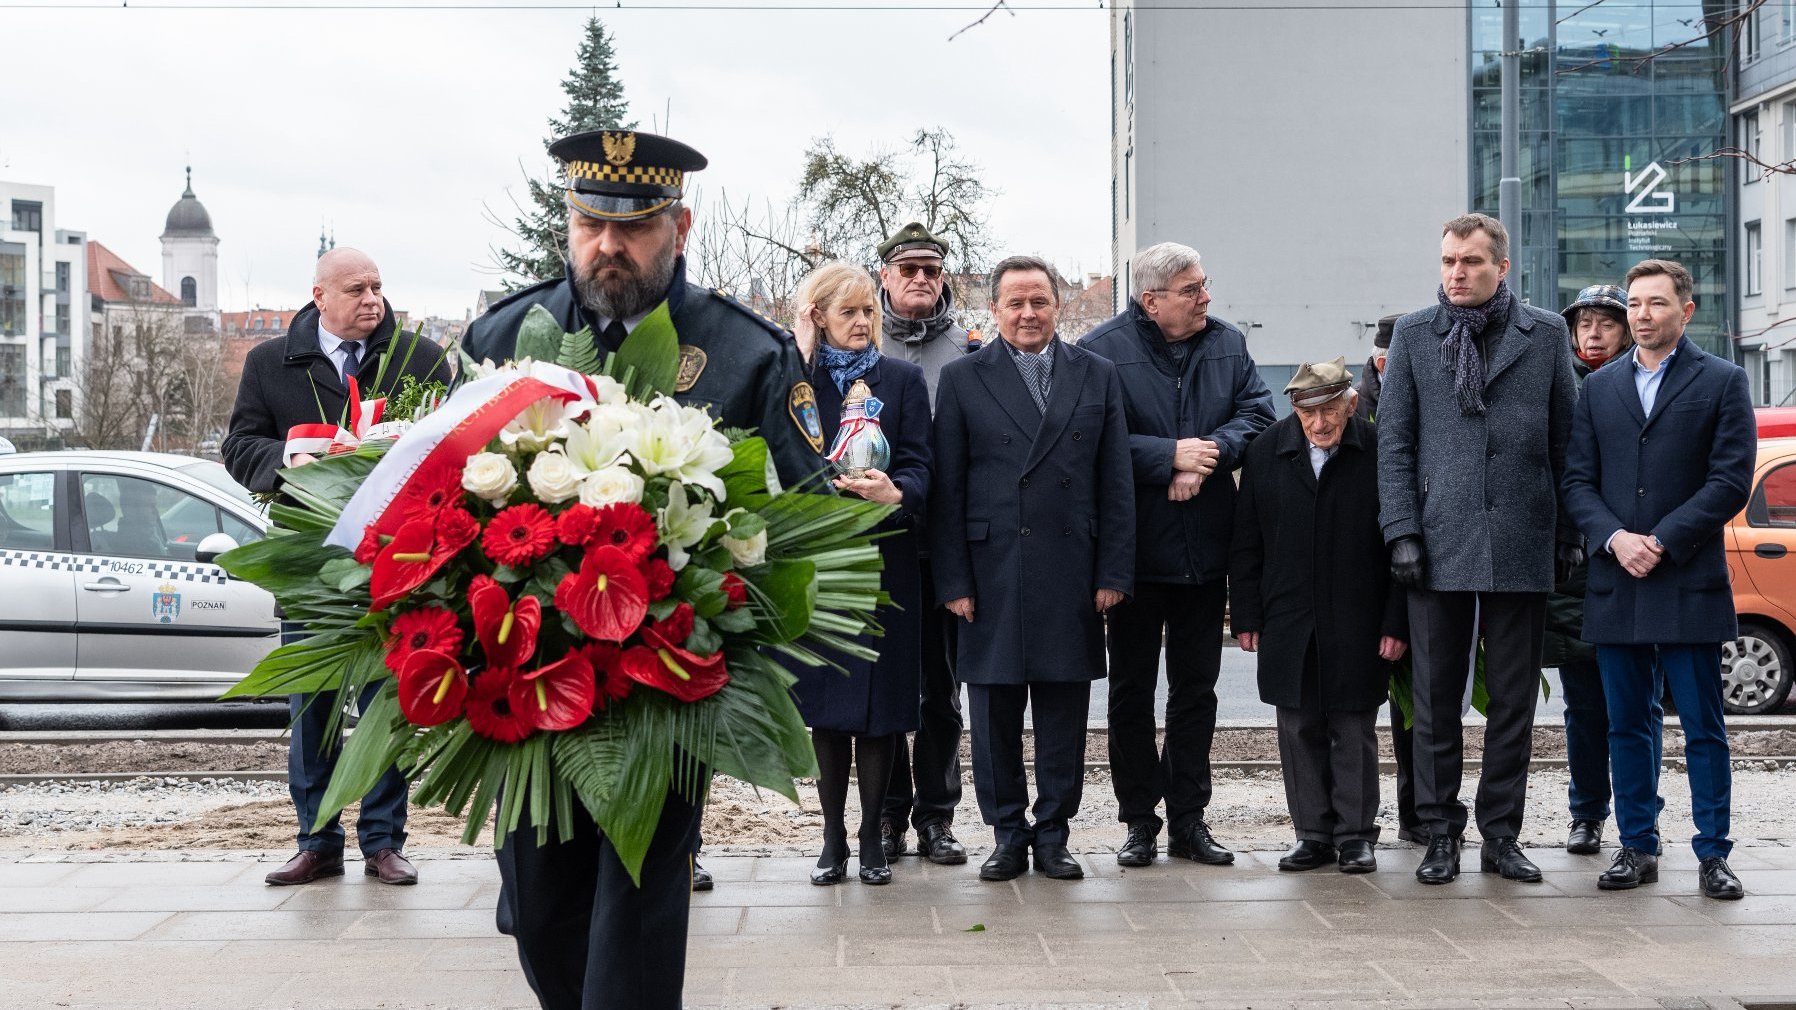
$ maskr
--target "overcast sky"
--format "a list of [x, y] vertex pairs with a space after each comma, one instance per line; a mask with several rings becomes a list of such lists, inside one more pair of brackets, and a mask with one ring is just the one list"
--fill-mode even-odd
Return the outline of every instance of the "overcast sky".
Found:
[[[191, 161], [195, 188], [220, 237], [220, 307], [291, 307], [306, 302], [321, 223], [378, 260], [394, 305], [413, 313], [461, 317], [482, 287], [494, 287], [488, 247], [506, 239], [482, 210], [509, 211], [526, 168], [543, 169], [546, 120], [564, 105], [559, 83], [572, 65], [585, 18], [595, 10], [612, 31], [631, 109], [644, 129], [660, 124], [707, 155], [711, 166], [697, 177], [706, 194], [789, 199], [809, 140], [828, 133], [850, 154], [899, 143], [920, 126], [946, 126], [995, 191], [990, 222], [1001, 252], [1039, 252], [1067, 270], [1109, 272], [1110, 226], [1108, 12], [1095, 8], [1003, 12], [947, 41], [982, 13], [966, 0], [938, 0], [928, 9], [754, 10], [751, 0], [720, 0], [725, 10], [574, 9], [400, 10], [154, 10], [157, 0], [137, 0], [127, 9], [20, 10], [0, 0], [0, 38], [7, 38], [0, 82], [0, 179], [55, 186], [59, 227], [86, 232], [161, 282], [159, 235]], [[822, 0], [837, 8], [875, 7], [869, 0]]]

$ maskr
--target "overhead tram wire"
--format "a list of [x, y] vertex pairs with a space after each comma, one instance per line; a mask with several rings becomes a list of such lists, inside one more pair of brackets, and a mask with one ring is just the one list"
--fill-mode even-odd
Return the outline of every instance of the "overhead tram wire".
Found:
[[[772, 0], [742, 4], [710, 3], [685, 3], [669, 0], [637, 2], [587, 3], [358, 3], [336, 2], [307, 3], [197, 2], [158, 2], [64, 3], [0, 0], [0, 10], [222, 11], [279, 13], [348, 11], [409, 12], [607, 11], [678, 12], [822, 12], [831, 13], [936, 12], [977, 13], [990, 9], [987, 3], [885, 3], [871, 4], [779, 2]], [[1154, 6], [1153, 11], [1228, 12], [1433, 11], [1452, 12], [1466, 10], [1465, 2], [1370, 3], [1208, 3], [1194, 2]], [[1069, 4], [1006, 3], [1006, 9], [1020, 12], [1087, 13], [1110, 10], [1105, 2]], [[1606, 0], [1606, 7], [1651, 7], [1653, 0]], [[1549, 9], [1549, 0], [1510, 0], [1521, 9]]]

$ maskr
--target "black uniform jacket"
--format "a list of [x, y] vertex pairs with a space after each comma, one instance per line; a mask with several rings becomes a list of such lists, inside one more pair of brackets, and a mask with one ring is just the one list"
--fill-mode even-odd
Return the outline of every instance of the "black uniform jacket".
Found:
[[[232, 477], [251, 492], [277, 492], [277, 472], [283, 465], [284, 443], [292, 427], [303, 424], [336, 423], [342, 418], [348, 392], [336, 365], [322, 350], [319, 334], [319, 315], [316, 306], [307, 306], [294, 315], [285, 338], [263, 341], [248, 352], [221, 454]], [[427, 340], [420, 340], [401, 371], [399, 361], [406, 356], [410, 336], [405, 334], [379, 389], [370, 388], [380, 367], [379, 358], [393, 341], [396, 325], [392, 307], [387, 303], [383, 319], [371, 337], [356, 371], [362, 399], [387, 395], [398, 388], [403, 374], [446, 382], [452, 378], [444, 351]]]
[[1262, 701], [1279, 707], [1300, 708], [1307, 651], [1314, 645], [1319, 663], [1319, 690], [1312, 684], [1311, 698], [1332, 712], [1376, 709], [1385, 700], [1390, 666], [1378, 656], [1381, 634], [1408, 640], [1405, 592], [1390, 580], [1388, 557], [1379, 522], [1376, 428], [1360, 418], [1351, 418], [1336, 452], [1316, 478], [1299, 418], [1295, 414], [1278, 421], [1248, 448], [1236, 510], [1230, 574], [1230, 611], [1232, 632], [1259, 632], [1258, 679]]
[[[681, 370], [675, 398], [683, 403], [705, 408], [726, 426], [755, 429], [766, 440], [781, 480], [790, 487], [822, 470], [823, 437], [814, 391], [804, 377], [794, 338], [775, 323], [720, 291], [687, 284], [683, 257], [678, 260], [667, 300], [681, 347]], [[608, 354], [596, 318], [580, 303], [571, 277], [537, 284], [504, 298], [470, 326], [462, 347], [476, 361], [502, 362], [514, 356], [518, 331], [531, 305], [543, 305], [568, 333], [591, 326], [599, 352]]]
[[944, 365], [936, 392], [935, 477], [931, 492], [930, 535], [937, 602], [975, 597], [974, 621], [959, 626], [958, 677], [967, 684], [1094, 681], [1105, 676], [1103, 622], [1093, 598], [1100, 587], [1133, 594], [1136, 528], [1128, 427], [1115, 365], [1064, 341], [1057, 344], [1046, 413], [1038, 410], [1003, 339], [993, 339], [977, 352]]

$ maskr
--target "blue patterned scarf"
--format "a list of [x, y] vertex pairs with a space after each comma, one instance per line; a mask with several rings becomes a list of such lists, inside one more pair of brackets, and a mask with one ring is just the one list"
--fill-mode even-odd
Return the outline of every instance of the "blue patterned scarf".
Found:
[[825, 342], [819, 342], [820, 361], [828, 371], [839, 392], [845, 396], [852, 382], [866, 374], [880, 361], [882, 356], [878, 347], [871, 343], [858, 352], [835, 347]]

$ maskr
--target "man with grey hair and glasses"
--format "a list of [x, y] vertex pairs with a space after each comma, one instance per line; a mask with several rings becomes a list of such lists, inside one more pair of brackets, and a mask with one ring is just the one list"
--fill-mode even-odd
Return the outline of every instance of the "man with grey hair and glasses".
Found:
[[[1149, 866], [1158, 855], [1159, 803], [1165, 802], [1170, 856], [1216, 865], [1232, 864], [1234, 855], [1215, 841], [1203, 817], [1212, 793], [1210, 755], [1216, 718], [1227, 569], [1236, 487], [1232, 476], [1251, 440], [1276, 420], [1271, 397], [1237, 327], [1210, 315], [1210, 280], [1194, 248], [1167, 241], [1139, 251], [1130, 272], [1133, 294], [1126, 309], [1082, 338], [1080, 346], [1114, 363], [1123, 388], [1136, 500], [1136, 594], [1109, 613], [1109, 751], [1120, 818], [1128, 832], [1116, 858], [1121, 866]], [[1162, 640], [1169, 688], [1164, 745], [1156, 746], [1155, 697]]]

